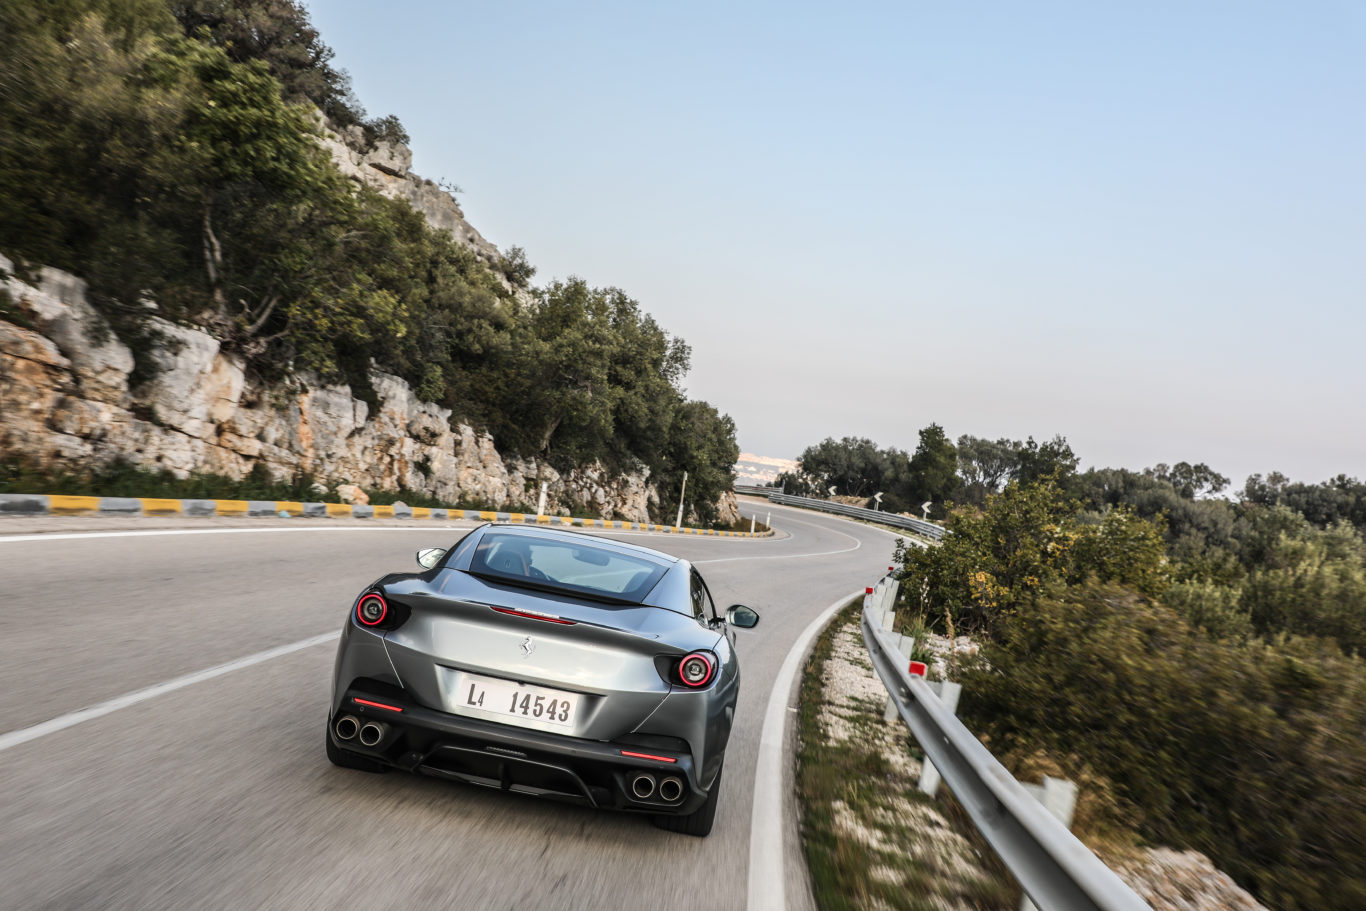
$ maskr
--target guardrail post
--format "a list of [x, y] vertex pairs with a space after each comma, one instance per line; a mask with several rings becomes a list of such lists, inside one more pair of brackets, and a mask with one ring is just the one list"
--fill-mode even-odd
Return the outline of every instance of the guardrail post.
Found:
[[[940, 700], [950, 712], [955, 714], [962, 688], [960, 683], [947, 681], [936, 683], [931, 681], [930, 685]], [[932, 797], [936, 794], [941, 778], [939, 772], [929, 760], [923, 758], [918, 790]]]
[[[897, 643], [897, 651], [908, 660], [914, 648], [914, 640], [911, 636], [899, 635]], [[898, 720], [900, 716], [894, 699], [889, 694], [884, 711], [883, 720], [889, 722]]]
[[[1045, 775], [1041, 785], [1022, 783], [1023, 788], [1066, 827], [1070, 829], [1076, 803], [1078, 791], [1077, 785], [1070, 781]], [[1021, 902], [1021, 911], [1038, 911], [1037, 907], [1026, 893]]]
[[[960, 683], [949, 681], [930, 681], [928, 685], [948, 710], [955, 714], [962, 688]], [[919, 784], [919, 790], [929, 796], [934, 797], [941, 779], [937, 769], [926, 758], [922, 763]], [[915, 645], [913, 637], [898, 634], [897, 641], [897, 650], [901, 655], [909, 660]], [[884, 710], [884, 721], [894, 721], [900, 716], [895, 701], [890, 695]], [[883, 616], [885, 621], [893, 615], [893, 611], [887, 611]], [[891, 629], [884, 621], [884, 628]]]

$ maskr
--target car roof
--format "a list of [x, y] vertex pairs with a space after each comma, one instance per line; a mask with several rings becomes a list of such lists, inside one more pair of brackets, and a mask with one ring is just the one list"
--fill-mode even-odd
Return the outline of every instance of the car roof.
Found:
[[581, 545], [596, 547], [603, 550], [614, 551], [640, 558], [649, 559], [664, 565], [672, 565], [680, 562], [679, 558], [650, 548], [626, 542], [622, 542], [574, 531], [513, 524], [489, 524], [484, 528], [501, 533], [511, 533], [531, 539], [569, 540]]

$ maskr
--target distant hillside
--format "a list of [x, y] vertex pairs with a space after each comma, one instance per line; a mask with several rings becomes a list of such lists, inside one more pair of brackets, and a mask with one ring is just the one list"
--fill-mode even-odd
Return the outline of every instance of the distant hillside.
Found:
[[773, 483], [778, 474], [785, 472], [795, 472], [800, 464], [794, 460], [762, 456], [741, 452], [734, 467], [737, 483], [753, 485], [764, 485]]

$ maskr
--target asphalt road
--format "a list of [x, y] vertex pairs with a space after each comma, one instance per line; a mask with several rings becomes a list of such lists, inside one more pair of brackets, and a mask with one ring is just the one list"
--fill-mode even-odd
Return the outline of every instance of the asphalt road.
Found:
[[[307, 641], [339, 631], [354, 594], [383, 572], [412, 567], [418, 547], [449, 545], [463, 529], [418, 522], [342, 527], [336, 520], [0, 520], [0, 590], [6, 594], [0, 657], [0, 909], [352, 908], [591, 909], [746, 909], [756, 768], [765, 711], [780, 667], [800, 635], [826, 607], [876, 580], [889, 564], [894, 539], [886, 532], [815, 514], [774, 507], [775, 539], [745, 540], [614, 533], [697, 562], [720, 606], [741, 601], [761, 611], [760, 627], [738, 635], [744, 680], [715, 830], [704, 840], [663, 832], [639, 816], [602, 812], [400, 773], [372, 775], [331, 767], [322, 751], [334, 643]], [[789, 793], [785, 812], [758, 821], [761, 837], [781, 840], [789, 907], [809, 904]], [[256, 663], [185, 680], [188, 675], [251, 656]], [[188, 535], [235, 524], [244, 531]]]

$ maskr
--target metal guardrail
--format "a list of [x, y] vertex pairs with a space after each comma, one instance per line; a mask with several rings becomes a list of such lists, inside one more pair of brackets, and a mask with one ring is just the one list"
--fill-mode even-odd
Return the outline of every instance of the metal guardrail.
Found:
[[734, 485], [735, 493], [766, 497], [774, 503], [821, 511], [908, 530], [935, 540], [942, 539], [946, 531], [942, 526], [919, 519], [898, 514], [850, 506], [834, 501], [786, 495], [774, 488]]
[[737, 494], [767, 497], [771, 493], [775, 491], [775, 488], [759, 485], [748, 485], [734, 484], [733, 489]]
[[897, 650], [897, 638], [881, 626], [888, 606], [883, 586], [895, 583], [888, 576], [865, 598], [861, 628], [874, 668], [887, 689], [899, 713], [948, 787], [1031, 899], [1045, 911], [1152, 911], [1143, 901], [1016, 780], [938, 698], [925, 678], [909, 673], [907, 661]]

